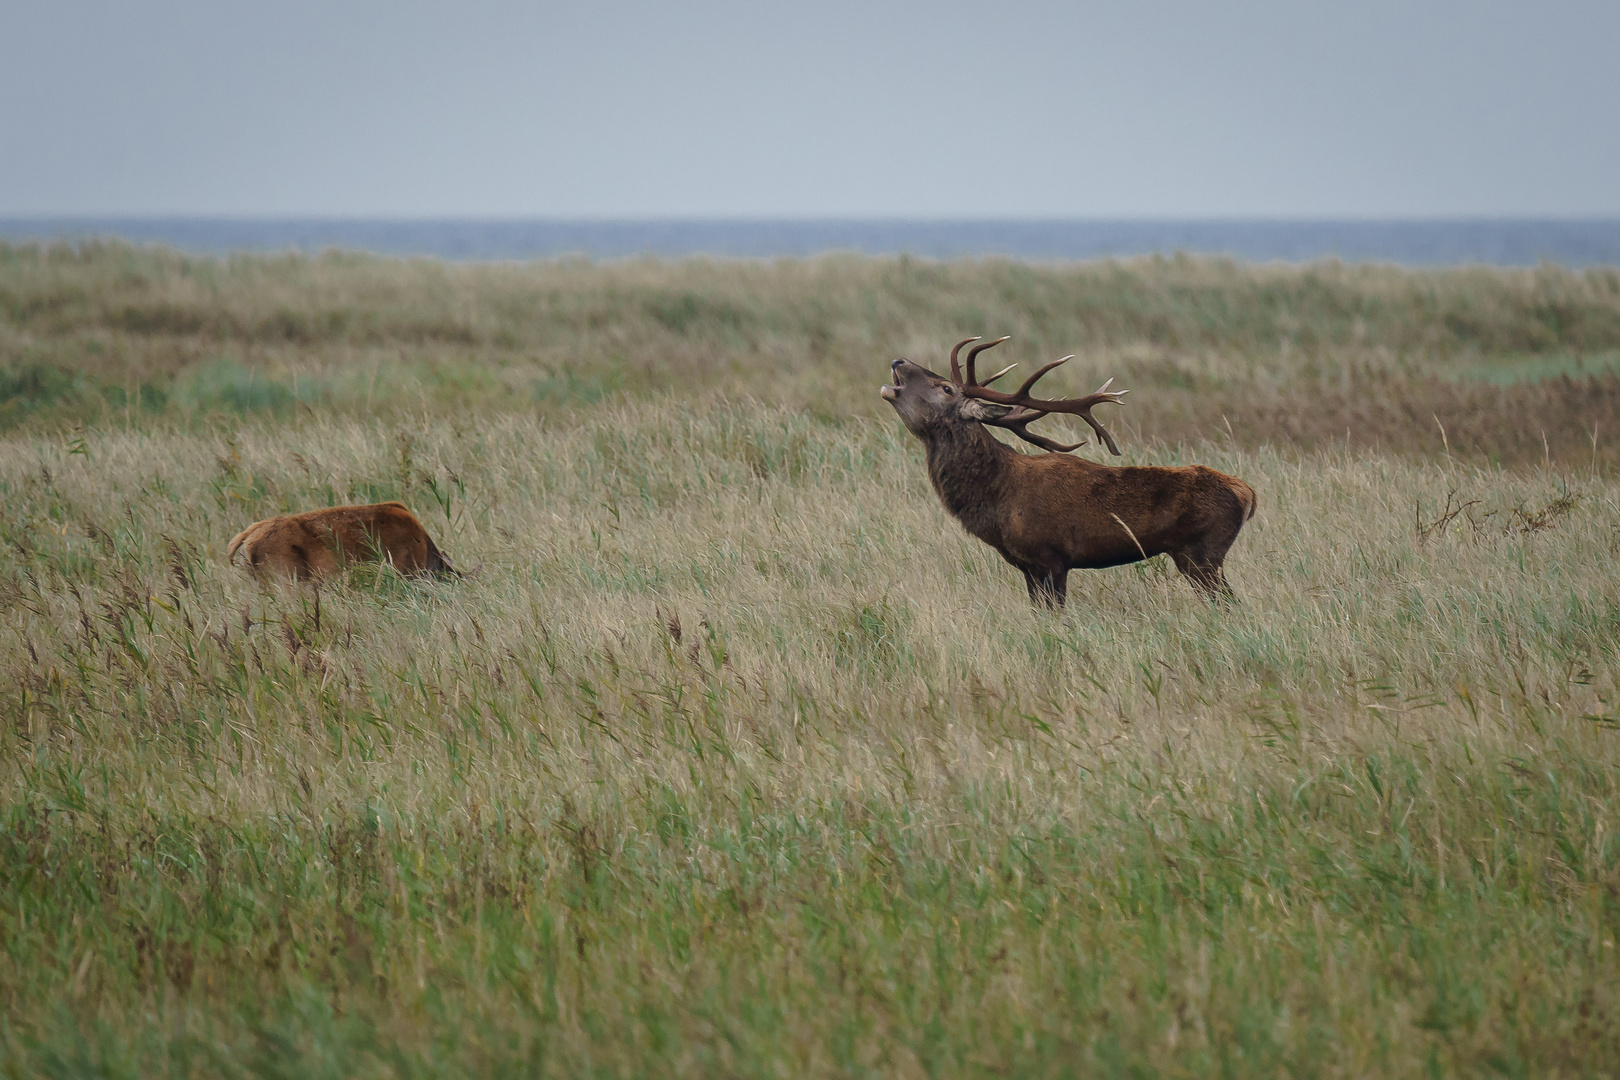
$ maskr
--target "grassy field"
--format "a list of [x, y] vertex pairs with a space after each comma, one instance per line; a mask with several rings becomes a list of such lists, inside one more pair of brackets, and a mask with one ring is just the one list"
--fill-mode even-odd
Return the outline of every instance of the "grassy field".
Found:
[[[565, 1076], [1615, 1075], [1620, 1072], [1620, 470], [1620, 274], [1255, 267], [1186, 259], [1060, 267], [894, 260], [465, 267], [344, 257], [201, 260], [114, 246], [73, 250], [0, 247], [0, 1075]], [[947, 519], [928, 487], [919, 449], [875, 395], [892, 355], [935, 361], [960, 335], [1014, 332], [1007, 362], [1080, 352], [1059, 385], [1087, 391], [1108, 374], [1137, 393], [1109, 418], [1133, 463], [1204, 462], [1249, 480], [1261, 505], [1226, 564], [1241, 606], [1205, 605], [1165, 562], [1074, 575], [1065, 614], [1033, 612], [1013, 571]], [[315, 590], [262, 585], [223, 564], [224, 541], [251, 520], [285, 510], [396, 497], [410, 504], [470, 578], [418, 584], [367, 566]]]

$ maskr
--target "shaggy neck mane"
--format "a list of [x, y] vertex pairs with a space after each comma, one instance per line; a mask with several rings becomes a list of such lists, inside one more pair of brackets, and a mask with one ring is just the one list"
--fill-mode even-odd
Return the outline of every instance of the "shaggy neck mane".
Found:
[[1000, 488], [1015, 453], [998, 441], [977, 422], [941, 425], [928, 433], [925, 439], [927, 463], [932, 484], [947, 510], [977, 534], [980, 521], [994, 506], [993, 494]]

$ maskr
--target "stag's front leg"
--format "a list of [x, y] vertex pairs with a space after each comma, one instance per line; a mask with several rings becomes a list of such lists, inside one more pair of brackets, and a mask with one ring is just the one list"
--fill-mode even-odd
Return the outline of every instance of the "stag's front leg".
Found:
[[1065, 604], [1067, 569], [1039, 571], [1024, 570], [1026, 585], [1032, 604], [1054, 610], [1062, 609]]
[[1066, 567], [1052, 571], [1048, 576], [1046, 583], [1046, 589], [1050, 607], [1055, 610], [1060, 610], [1064, 608], [1066, 600], [1066, 591], [1068, 571]]
[[1032, 604], [1038, 604], [1042, 603], [1040, 592], [1040, 579], [1032, 571], [1025, 569], [1023, 572], [1029, 597]]

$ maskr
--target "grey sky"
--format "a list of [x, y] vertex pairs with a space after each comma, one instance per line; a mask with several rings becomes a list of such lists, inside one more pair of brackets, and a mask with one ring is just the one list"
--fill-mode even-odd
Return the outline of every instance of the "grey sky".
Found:
[[1026, 4], [488, 3], [0, 0], [0, 214], [143, 214], [649, 216], [1352, 216], [1620, 215], [1620, 2], [1567, 2]]

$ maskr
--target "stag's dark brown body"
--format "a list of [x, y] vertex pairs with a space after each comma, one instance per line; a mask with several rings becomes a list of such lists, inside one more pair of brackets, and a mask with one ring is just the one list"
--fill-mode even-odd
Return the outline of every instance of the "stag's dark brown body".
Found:
[[[893, 363], [895, 383], [884, 392], [910, 430], [925, 443], [930, 479], [947, 510], [1024, 574], [1031, 599], [1053, 605], [1064, 603], [1068, 570], [1112, 567], [1167, 553], [1193, 584], [1211, 597], [1231, 597], [1223, 572], [1224, 558], [1257, 504], [1254, 491], [1242, 480], [1205, 467], [1111, 467], [1057, 453], [1035, 456], [1018, 453], [985, 431], [985, 424], [1009, 427], [1023, 435], [1022, 426], [1047, 411], [1007, 405], [1016, 395], [997, 395], [997, 401], [963, 392], [979, 386], [973, 378], [948, 380], [908, 360]], [[1096, 427], [1088, 406], [1118, 397], [1102, 393], [1066, 404]]]

